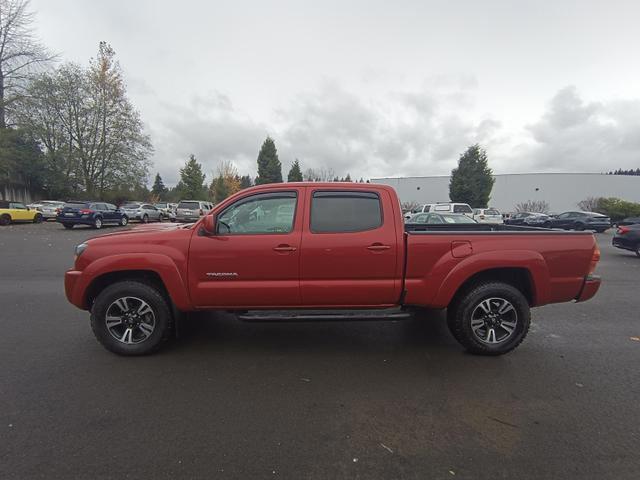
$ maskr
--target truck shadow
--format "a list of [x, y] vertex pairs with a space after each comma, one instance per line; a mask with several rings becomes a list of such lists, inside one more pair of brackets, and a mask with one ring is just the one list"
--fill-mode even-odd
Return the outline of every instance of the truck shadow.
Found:
[[177, 338], [172, 344], [171, 350], [220, 347], [227, 349], [236, 347], [244, 351], [254, 351], [321, 352], [331, 353], [350, 352], [369, 352], [408, 349], [439, 348], [459, 352], [460, 348], [448, 330], [444, 311], [420, 311], [407, 320], [373, 321], [325, 321], [303, 322], [248, 322], [237, 319], [235, 315], [223, 312], [201, 312], [184, 315], [178, 322]]

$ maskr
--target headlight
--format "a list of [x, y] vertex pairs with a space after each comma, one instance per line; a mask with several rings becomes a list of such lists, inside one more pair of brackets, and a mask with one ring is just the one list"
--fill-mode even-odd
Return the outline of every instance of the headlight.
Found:
[[75, 247], [75, 254], [76, 258], [82, 254], [84, 250], [88, 247], [88, 244], [86, 243], [81, 243]]

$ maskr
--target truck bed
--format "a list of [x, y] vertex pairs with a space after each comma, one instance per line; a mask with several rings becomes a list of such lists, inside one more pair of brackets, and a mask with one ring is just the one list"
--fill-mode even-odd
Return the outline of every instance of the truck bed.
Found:
[[405, 263], [405, 304], [424, 304], [434, 307], [446, 307], [460, 285], [478, 273], [493, 269], [499, 270], [507, 275], [516, 276], [530, 287], [530, 302], [532, 306], [572, 300], [579, 296], [593, 255], [595, 240], [592, 232], [579, 232], [521, 226], [482, 224], [462, 224], [428, 225], [406, 224], [405, 229], [406, 254]]
[[478, 233], [488, 232], [533, 233], [562, 234], [582, 234], [591, 235], [590, 231], [579, 232], [528, 226], [497, 224], [480, 223], [474, 224], [417, 224], [405, 223], [404, 227], [406, 233], [420, 233], [455, 232]]

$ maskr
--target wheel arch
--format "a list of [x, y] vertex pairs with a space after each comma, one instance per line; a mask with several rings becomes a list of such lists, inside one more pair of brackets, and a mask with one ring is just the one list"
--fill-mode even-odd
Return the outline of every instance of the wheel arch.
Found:
[[535, 288], [531, 273], [526, 267], [500, 267], [498, 268], [492, 268], [480, 271], [471, 276], [458, 287], [451, 299], [451, 302], [455, 302], [457, 298], [463, 295], [475, 286], [482, 283], [497, 282], [501, 282], [512, 286], [520, 291], [526, 297], [529, 306], [535, 305]]
[[84, 309], [90, 310], [94, 299], [104, 287], [117, 281], [128, 280], [136, 280], [156, 286], [177, 309], [187, 311], [191, 309], [191, 304], [186, 287], [185, 281], [175, 263], [168, 256], [156, 254], [145, 254], [142, 258], [138, 255], [126, 254], [103, 257], [93, 262], [85, 269], [79, 273], [80, 279], [70, 287], [70, 299], [72, 303]]

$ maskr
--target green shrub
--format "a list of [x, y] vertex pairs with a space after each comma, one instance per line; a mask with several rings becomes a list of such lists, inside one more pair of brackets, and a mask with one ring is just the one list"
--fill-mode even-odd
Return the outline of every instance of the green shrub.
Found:
[[628, 217], [640, 216], [640, 203], [629, 202], [615, 197], [610, 197], [608, 198], [600, 198], [595, 211], [609, 216], [611, 220], [615, 222]]

